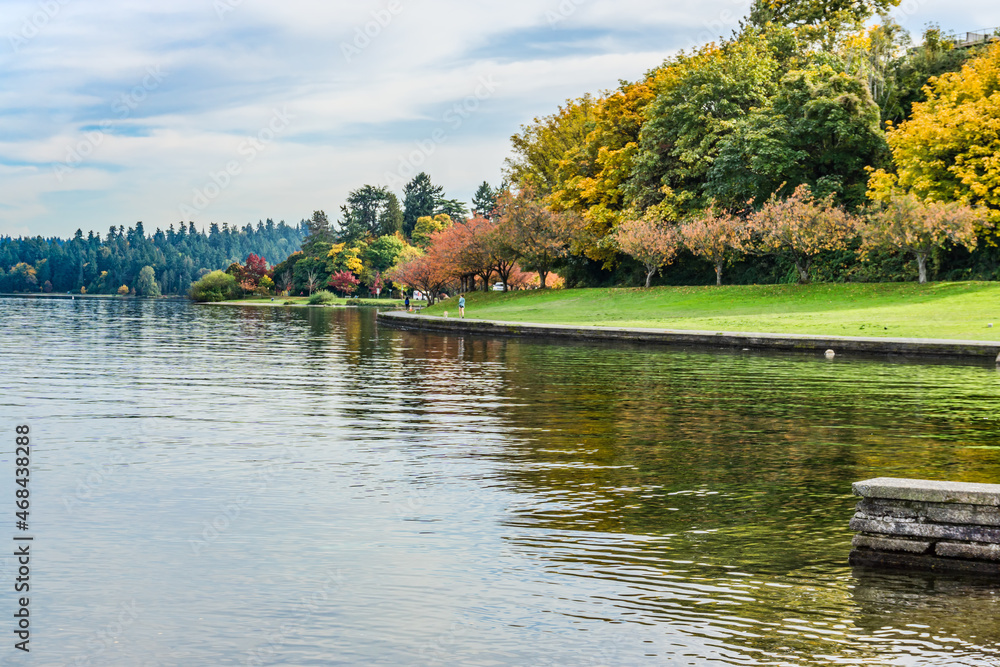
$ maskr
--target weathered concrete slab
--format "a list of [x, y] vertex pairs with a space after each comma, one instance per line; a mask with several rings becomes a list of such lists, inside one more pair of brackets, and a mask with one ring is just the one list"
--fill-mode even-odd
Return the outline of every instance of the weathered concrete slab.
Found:
[[1000, 484], [965, 483], [897, 478], [876, 478], [854, 483], [852, 487], [854, 494], [866, 498], [892, 499], [938, 503], [953, 503], [992, 506], [1000, 506]]
[[605, 341], [623, 341], [673, 346], [751, 349], [771, 349], [795, 351], [819, 351], [834, 350], [837, 356], [845, 352], [876, 355], [923, 356], [946, 358], [975, 358], [992, 363], [1000, 354], [1000, 342], [933, 339], [850, 337], [741, 332], [679, 330], [544, 324], [436, 317], [398, 311], [382, 311], [377, 314], [378, 322], [397, 328], [446, 333]]
[[1000, 562], [958, 559], [960, 558], [942, 558], [931, 555], [921, 555], [897, 552], [886, 552], [861, 549], [854, 549], [849, 556], [849, 562], [852, 566], [885, 569], [923, 570], [924, 571], [975, 574], [994, 576], [1000, 576]]
[[1000, 561], [1000, 545], [996, 544], [984, 544], [943, 541], [936, 544], [934, 550], [938, 556], [956, 558], [975, 559], [993, 561]]
[[856, 548], [860, 548], [885, 551], [904, 552], [919, 554], [928, 553], [931, 549], [933, 542], [925, 540], [920, 540], [897, 538], [889, 538], [883, 536], [860, 534], [853, 537], [852, 546]]
[[945, 524], [922, 523], [914, 521], [898, 520], [874, 520], [856, 516], [850, 522], [850, 528], [855, 531], [882, 535], [890, 537], [910, 537], [1000, 544], [1000, 528]]
[[928, 522], [991, 526], [1000, 527], [1000, 507], [957, 503], [926, 503], [922, 502], [871, 498], [864, 498], [857, 503], [856, 509], [859, 514], [870, 519], [907, 519]]

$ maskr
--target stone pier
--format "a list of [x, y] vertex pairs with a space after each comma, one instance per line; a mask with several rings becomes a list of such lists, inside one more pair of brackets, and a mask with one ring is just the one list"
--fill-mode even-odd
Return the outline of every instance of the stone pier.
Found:
[[881, 568], [912, 569], [946, 572], [965, 572], [1000, 576], [1000, 484], [978, 484], [890, 478], [877, 478], [853, 483], [853, 493], [861, 497], [849, 528], [859, 532], [854, 538], [849, 560], [852, 565]]

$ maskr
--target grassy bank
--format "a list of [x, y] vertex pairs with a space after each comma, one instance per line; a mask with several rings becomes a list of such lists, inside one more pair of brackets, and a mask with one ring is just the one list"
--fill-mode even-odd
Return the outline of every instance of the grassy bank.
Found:
[[[546, 323], [723, 331], [789, 333], [853, 336], [938, 338], [1000, 341], [1000, 283], [961, 282], [947, 283], [834, 284], [590, 289], [477, 293], [467, 294], [466, 316], [470, 318]], [[426, 310], [426, 314], [457, 316], [457, 299], [449, 299]]]
[[[305, 306], [309, 305], [309, 297], [303, 296], [292, 296], [288, 297], [268, 297], [252, 297], [243, 299], [219, 302], [215, 302], [220, 305], [230, 305]], [[322, 305], [331, 306], [343, 306], [392, 307], [402, 306], [404, 301], [397, 299], [336, 298]]]

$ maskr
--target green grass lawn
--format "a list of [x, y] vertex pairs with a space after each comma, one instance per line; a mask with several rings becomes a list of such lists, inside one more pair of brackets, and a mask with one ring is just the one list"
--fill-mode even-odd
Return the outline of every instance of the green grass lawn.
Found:
[[[466, 318], [547, 323], [721, 331], [795, 333], [853, 336], [938, 338], [1000, 341], [1000, 282], [957, 282], [953, 283], [900, 283], [677, 287], [550, 290], [467, 294]], [[423, 311], [430, 315], [458, 316], [457, 299], [451, 298]]]

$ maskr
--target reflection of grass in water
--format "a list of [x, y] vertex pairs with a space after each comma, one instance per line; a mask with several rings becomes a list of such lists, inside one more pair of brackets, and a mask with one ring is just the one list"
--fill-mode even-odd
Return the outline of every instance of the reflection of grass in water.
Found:
[[[983, 282], [915, 284], [911, 283], [844, 284], [678, 287], [568, 290], [468, 293], [467, 317], [472, 318], [586, 325], [817, 334], [886, 337], [956, 338], [978, 340], [1000, 340], [1000, 284]], [[445, 306], [439, 305], [427, 309], [427, 314], [440, 315]]]

